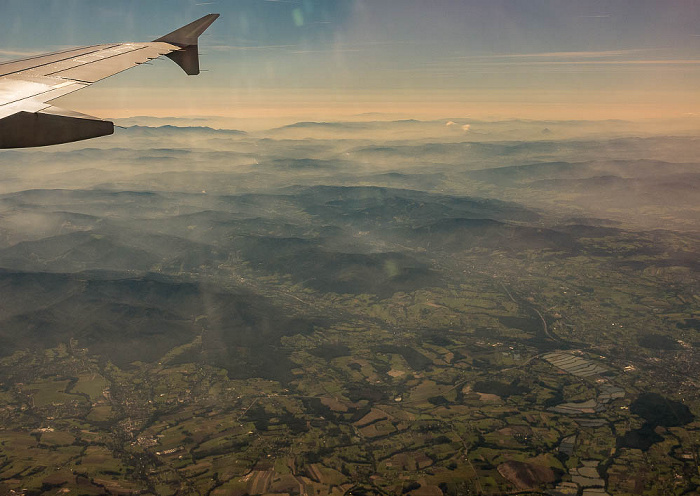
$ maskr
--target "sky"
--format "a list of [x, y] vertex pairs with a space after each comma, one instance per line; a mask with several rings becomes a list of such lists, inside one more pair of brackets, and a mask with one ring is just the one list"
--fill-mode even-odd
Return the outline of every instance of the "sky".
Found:
[[169, 60], [155, 61], [152, 67], [135, 68], [62, 100], [61, 105], [100, 116], [123, 117], [132, 115], [256, 117], [288, 116], [329, 119], [366, 113], [423, 117], [594, 119], [699, 118], [700, 109], [700, 2], [696, 0], [478, 0], [0, 0], [0, 61], [69, 47], [120, 41], [149, 41], [212, 11], [222, 15], [200, 40], [202, 75], [188, 78]]

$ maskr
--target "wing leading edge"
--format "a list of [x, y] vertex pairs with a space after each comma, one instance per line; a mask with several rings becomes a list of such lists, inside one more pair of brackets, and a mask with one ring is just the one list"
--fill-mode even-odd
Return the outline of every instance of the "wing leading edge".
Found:
[[172, 59], [189, 75], [199, 75], [198, 38], [220, 15], [210, 14], [152, 42], [96, 45], [58, 52], [0, 64], [0, 148], [19, 148], [51, 145], [93, 138], [113, 134], [114, 126], [112, 122], [51, 106], [50, 102], [57, 98], [81, 89], [100, 80], [164, 55]]

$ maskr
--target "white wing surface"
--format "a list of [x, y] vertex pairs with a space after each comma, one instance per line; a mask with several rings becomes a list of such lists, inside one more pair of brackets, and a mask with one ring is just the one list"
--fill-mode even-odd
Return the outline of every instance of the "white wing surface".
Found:
[[218, 18], [219, 14], [210, 14], [152, 42], [107, 44], [82, 47], [0, 64], [0, 148], [16, 148], [42, 146], [77, 141], [114, 133], [114, 123], [75, 112], [58, 108], [51, 105], [52, 100], [81, 89], [105, 78], [164, 55], [172, 59], [189, 75], [199, 74], [198, 37]]

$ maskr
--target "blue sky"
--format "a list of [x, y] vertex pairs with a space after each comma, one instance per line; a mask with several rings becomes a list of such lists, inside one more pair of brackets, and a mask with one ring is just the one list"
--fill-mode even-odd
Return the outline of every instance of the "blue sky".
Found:
[[[82, 101], [98, 110], [129, 114], [137, 104], [158, 113], [243, 114], [311, 111], [331, 114], [366, 111], [443, 114], [451, 110], [466, 115], [520, 116], [621, 117], [678, 116], [700, 112], [700, 2], [693, 0], [658, 1], [634, 0], [592, 1], [514, 0], [161, 0], [135, 1], [69, 0], [0, 0], [0, 57], [8, 59], [30, 53], [104, 42], [150, 40], [211, 11], [223, 14], [202, 40], [203, 67], [209, 70], [200, 77], [178, 80], [177, 68], [158, 61], [153, 68], [138, 68], [96, 85]], [[187, 104], [173, 105], [168, 93]]]

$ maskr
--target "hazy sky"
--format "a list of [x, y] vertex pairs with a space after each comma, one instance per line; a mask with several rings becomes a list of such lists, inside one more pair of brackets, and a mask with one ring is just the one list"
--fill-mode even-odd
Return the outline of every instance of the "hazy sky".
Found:
[[700, 113], [700, 0], [617, 0], [607, 1], [539, 0], [140, 0], [0, 0], [0, 59], [19, 58], [23, 54], [112, 41], [148, 41], [213, 11], [223, 14], [202, 39], [202, 68], [209, 70], [197, 78], [181, 75], [175, 65], [165, 60], [118, 75], [66, 99], [72, 108], [114, 117], [138, 114], [171, 115], [224, 115], [231, 116], [282, 115], [334, 116], [364, 112], [396, 112], [426, 116], [597, 118], [676, 117]]

